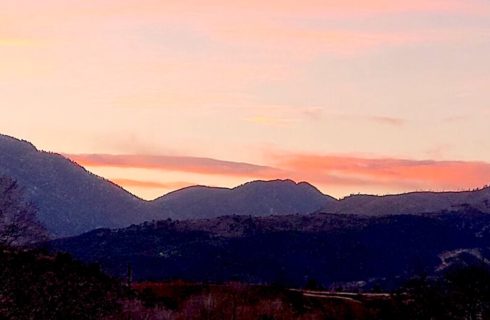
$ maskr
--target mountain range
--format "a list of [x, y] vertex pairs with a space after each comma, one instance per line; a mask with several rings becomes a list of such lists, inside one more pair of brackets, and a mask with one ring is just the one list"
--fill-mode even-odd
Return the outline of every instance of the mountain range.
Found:
[[215, 217], [227, 214], [248, 214], [256, 216], [275, 214], [308, 213], [322, 208], [337, 200], [325, 195], [308, 183], [295, 183], [291, 180], [255, 181], [232, 189], [195, 186], [173, 192], [152, 201], [145, 201], [133, 195], [112, 182], [91, 173], [81, 166], [59, 154], [37, 150], [31, 143], [0, 134], [0, 175], [6, 175], [15, 179], [25, 191], [27, 198], [37, 206], [39, 211], [38, 218], [54, 236], [67, 236], [74, 235], [98, 228], [119, 228], [146, 221], [170, 218], [177, 219], [185, 219]]
[[0, 175], [6, 175], [16, 179], [25, 191], [26, 197], [38, 207], [38, 218], [55, 237], [76, 235], [98, 228], [121, 228], [147, 221], [168, 219], [181, 220], [214, 218], [227, 215], [243, 215], [258, 216], [304, 214], [318, 212], [367, 216], [376, 216], [410, 214], [422, 214], [434, 212], [451, 211], [466, 207], [471, 207], [483, 213], [490, 213], [490, 188], [464, 192], [417, 192], [398, 195], [379, 196], [367, 195], [353, 195], [340, 200], [324, 194], [307, 182], [296, 183], [290, 180], [255, 181], [233, 188], [221, 188], [201, 186], [195, 186], [178, 190], [151, 201], [146, 201], [135, 196], [112, 182], [91, 173], [81, 166], [59, 154], [37, 150], [31, 143], [0, 134]]

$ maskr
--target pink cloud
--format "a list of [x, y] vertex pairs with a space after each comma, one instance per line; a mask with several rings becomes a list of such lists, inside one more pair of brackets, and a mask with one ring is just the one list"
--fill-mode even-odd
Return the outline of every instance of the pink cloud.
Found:
[[369, 115], [350, 115], [346, 114], [336, 115], [335, 114], [331, 116], [337, 117], [343, 120], [350, 121], [354, 120], [366, 122], [370, 122], [378, 124], [387, 125], [398, 127], [405, 125], [407, 122], [407, 120], [402, 118], [396, 117], [387, 116]]
[[189, 182], [166, 182], [148, 181], [131, 179], [121, 178], [115, 178], [113, 179], [109, 179], [113, 182], [125, 188], [131, 188], [135, 187], [138, 188], [161, 189], [166, 189], [173, 190], [180, 189], [191, 186], [196, 184]]
[[204, 14], [211, 11], [215, 12], [232, 11], [243, 14], [260, 12], [269, 14], [273, 13], [280, 14], [288, 13], [293, 14], [335, 15], [342, 14], [384, 14], [420, 12], [453, 13], [469, 13], [478, 14], [483, 9], [489, 9], [486, 1], [472, 0], [465, 1], [451, 0], [434, 0], [430, 1], [418, 0], [409, 1], [395, 0], [342, 0], [307, 0], [303, 1], [287, 0], [272, 0], [268, 1], [252, 0], [227, 1], [223, 0], [210, 0], [205, 3], [197, 0], [183, 2], [175, 0], [166, 1], [150, 0], [140, 0], [138, 1], [111, 1], [98, 8], [85, 4], [75, 6], [79, 11], [88, 13], [109, 15], [114, 14], [125, 14], [129, 15], [146, 13], [147, 14], [157, 14], [165, 11], [174, 14], [189, 11], [195, 15]]
[[387, 158], [369, 158], [349, 156], [333, 155], [291, 154], [282, 154], [275, 157], [278, 166], [293, 173], [298, 178], [322, 184], [333, 185], [360, 185], [381, 186], [393, 189], [423, 190], [458, 190], [483, 186], [490, 182], [490, 163], [483, 162], [457, 161], [416, 160]]
[[[160, 156], [144, 155], [67, 155], [73, 160], [84, 166], [91, 167], [140, 168], [158, 170], [235, 177], [241, 177], [245, 180], [264, 179], [289, 178], [299, 181], [308, 181], [321, 187], [326, 190], [333, 190], [337, 188], [357, 190], [361, 188], [367, 192], [371, 190], [385, 190], [385, 192], [423, 190], [458, 190], [479, 187], [490, 183], [490, 163], [466, 161], [451, 161], [417, 160], [390, 158], [372, 158], [355, 156], [278, 153], [270, 155], [271, 166], [195, 157]], [[127, 187], [174, 189], [188, 186], [189, 183], [177, 183], [144, 181], [121, 178], [112, 181]], [[206, 181], [199, 181], [200, 184], [206, 184]]]
[[248, 24], [235, 24], [226, 28], [213, 30], [207, 36], [231, 45], [239, 43], [241, 46], [269, 48], [268, 52], [273, 52], [280, 49], [284, 53], [294, 54], [297, 58], [308, 58], [314, 55], [324, 52], [329, 52], [344, 55], [356, 55], [371, 51], [381, 47], [408, 45], [427, 41], [428, 36], [418, 33], [395, 31], [385, 31], [381, 32], [369, 31], [356, 31], [337, 29], [322, 29], [302, 28], [294, 25], [290, 25], [279, 23], [274, 24], [266, 23], [257, 23], [252, 26]]
[[219, 175], [245, 177], [272, 178], [281, 174], [280, 170], [271, 167], [240, 162], [225, 161], [207, 158], [194, 157], [174, 156], [148, 155], [120, 155], [98, 154], [71, 154], [66, 156], [76, 162], [83, 166], [92, 167], [138, 168], [171, 171], [176, 171], [212, 175]]
[[377, 123], [390, 125], [395, 126], [401, 126], [405, 124], [406, 122], [406, 120], [400, 118], [381, 116], [373, 116], [368, 118], [370, 120]]

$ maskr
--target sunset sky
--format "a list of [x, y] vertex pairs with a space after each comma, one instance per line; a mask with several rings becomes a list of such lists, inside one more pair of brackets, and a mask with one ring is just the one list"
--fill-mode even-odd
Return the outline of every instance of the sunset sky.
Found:
[[235, 186], [250, 180], [284, 178], [309, 181], [326, 193], [339, 197], [352, 193], [395, 193], [414, 190], [458, 190], [490, 184], [490, 0], [400, 0], [227, 0], [98, 0], [0, 0], [0, 132], [31, 141], [40, 149], [61, 153], [145, 199], [150, 199], [187, 185]]

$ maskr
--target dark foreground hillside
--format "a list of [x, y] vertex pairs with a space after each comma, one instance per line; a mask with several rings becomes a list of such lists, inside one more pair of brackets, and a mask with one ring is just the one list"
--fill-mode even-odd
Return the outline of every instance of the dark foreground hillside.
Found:
[[120, 309], [120, 300], [123, 296], [123, 287], [116, 281], [101, 272], [96, 265], [88, 266], [74, 260], [67, 254], [50, 255], [37, 251], [30, 251], [5, 247], [0, 249], [0, 319], [100, 319], [105, 316], [117, 313]]
[[490, 216], [472, 208], [459, 212], [432, 214], [425, 216], [406, 215], [379, 217], [354, 216], [319, 214], [256, 218], [252, 217], [232, 216], [209, 220], [183, 221], [160, 221], [118, 230], [101, 229], [76, 237], [57, 240], [50, 243], [51, 249], [71, 253], [83, 261], [100, 263], [103, 269], [112, 275], [121, 277], [125, 275], [128, 263], [132, 265], [135, 280], [148, 280], [186, 279], [192, 281], [236, 281], [265, 284], [279, 284], [292, 287], [302, 287], [312, 278], [324, 287], [364, 288], [381, 287], [387, 289], [395, 288], [414, 275], [422, 274], [435, 275], [455, 267], [490, 262]]
[[130, 287], [101, 273], [96, 265], [84, 265], [65, 254], [51, 255], [38, 251], [31, 251], [4, 247], [0, 251], [0, 319], [5, 320], [37, 319], [41, 320], [88, 319], [114, 320], [119, 319], [146, 320], [228, 319], [243, 320], [268, 319], [285, 320], [291, 319], [318, 320], [322, 319], [337, 320], [413, 320], [430, 320], [490, 319], [490, 272], [488, 268], [481, 266], [450, 270], [438, 278], [415, 278], [391, 293], [357, 293], [325, 291], [314, 281], [309, 281], [306, 288], [293, 289], [279, 286], [254, 285], [235, 282], [219, 284], [179, 281], [134, 283]]

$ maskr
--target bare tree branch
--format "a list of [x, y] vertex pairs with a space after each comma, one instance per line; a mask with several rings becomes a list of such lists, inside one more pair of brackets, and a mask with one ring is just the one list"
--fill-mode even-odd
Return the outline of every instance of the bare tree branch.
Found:
[[25, 201], [24, 197], [24, 193], [15, 180], [9, 177], [4, 176], [0, 176], [0, 245], [6, 246], [19, 245], [28, 245], [46, 239], [47, 235], [46, 229], [40, 224], [36, 217], [37, 209], [32, 203]]

